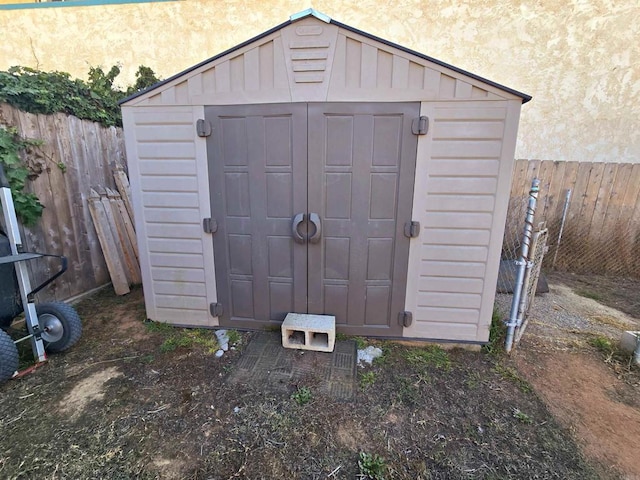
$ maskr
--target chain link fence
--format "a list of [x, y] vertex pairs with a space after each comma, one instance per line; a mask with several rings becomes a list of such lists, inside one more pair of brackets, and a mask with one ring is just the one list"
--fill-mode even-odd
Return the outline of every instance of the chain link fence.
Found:
[[505, 227], [502, 251], [502, 260], [512, 260], [518, 258], [528, 198], [528, 190], [534, 176], [541, 176], [540, 193], [534, 223], [534, 231], [543, 224], [548, 230], [548, 251], [541, 268], [546, 272], [558, 271], [580, 274], [591, 274], [640, 279], [640, 256], [636, 254], [640, 249], [640, 165], [618, 164], [584, 164], [576, 162], [525, 162], [527, 167], [520, 169], [525, 180], [518, 178], [518, 169], [514, 179]]
[[[637, 225], [626, 222], [614, 222], [611, 228], [592, 232], [582, 217], [565, 218], [564, 225], [561, 218], [546, 217], [543, 212], [537, 212], [534, 225], [540, 228], [544, 226], [548, 229], [548, 252], [543, 263], [543, 270], [547, 272], [557, 271], [581, 274], [593, 274], [634, 278], [640, 278], [640, 243], [640, 233]], [[526, 209], [527, 197], [519, 197], [510, 199], [503, 241], [502, 259], [518, 259]], [[625, 217], [624, 212], [628, 207], [609, 208], [609, 214], [616, 218]]]

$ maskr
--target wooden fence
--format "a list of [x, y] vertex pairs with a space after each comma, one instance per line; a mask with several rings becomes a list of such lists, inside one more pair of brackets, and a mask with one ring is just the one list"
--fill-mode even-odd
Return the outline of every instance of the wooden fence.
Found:
[[[42, 145], [33, 149], [27, 159], [30, 170], [40, 174], [29, 183], [30, 190], [36, 194], [45, 208], [41, 219], [35, 227], [23, 229], [23, 242], [27, 250], [62, 255], [68, 258], [69, 270], [59, 279], [38, 295], [40, 300], [49, 299], [65, 300], [108, 283], [110, 278], [98, 238], [92, 222], [88, 202], [92, 188], [99, 187], [115, 189], [113, 174], [117, 167], [126, 168], [125, 151], [122, 130], [114, 127], [107, 128], [95, 123], [64, 114], [36, 115], [20, 111], [6, 104], [0, 104], [0, 124], [16, 127], [23, 137], [42, 140]], [[30, 266], [32, 283], [36, 283], [50, 276], [55, 270], [57, 262], [42, 259], [33, 261]]]
[[[590, 273], [640, 277], [640, 261], [637, 254], [640, 248], [640, 164], [542, 161], [517, 160], [511, 190], [511, 205], [508, 223], [521, 215], [520, 226], [524, 218], [524, 207], [532, 179], [537, 176], [541, 181], [536, 221], [546, 221], [550, 231], [549, 239], [550, 249], [545, 261], [545, 267], [580, 273]], [[558, 235], [567, 189], [572, 189], [561, 242], [558, 247]], [[513, 234], [507, 228], [507, 235]]]

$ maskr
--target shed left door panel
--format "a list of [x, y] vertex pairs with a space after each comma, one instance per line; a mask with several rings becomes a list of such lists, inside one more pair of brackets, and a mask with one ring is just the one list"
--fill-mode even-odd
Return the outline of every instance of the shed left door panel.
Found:
[[[307, 210], [307, 105], [266, 105], [207, 107], [205, 113], [214, 130], [208, 141], [212, 215], [218, 221], [218, 229], [214, 236], [214, 251], [216, 259], [216, 280], [218, 291], [218, 300], [223, 306], [223, 314], [220, 318], [220, 325], [239, 328], [262, 328], [269, 323], [280, 324], [287, 312], [307, 310], [307, 261], [305, 248], [297, 248], [291, 234], [291, 225], [294, 215]], [[304, 222], [299, 228], [307, 228]]]

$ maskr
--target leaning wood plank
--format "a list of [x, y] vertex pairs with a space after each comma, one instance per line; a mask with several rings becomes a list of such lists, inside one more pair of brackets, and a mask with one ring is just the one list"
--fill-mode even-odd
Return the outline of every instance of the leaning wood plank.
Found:
[[[140, 268], [123, 219], [116, 200], [120, 199], [120, 195], [107, 187], [106, 191], [107, 197], [102, 197], [102, 202], [105, 203], [105, 210], [111, 215], [115, 226], [114, 237], [118, 239], [120, 244], [124, 262], [128, 269], [128, 277], [133, 284], [142, 284]], [[105, 202], [108, 202], [108, 209], [107, 207]]]
[[134, 220], [134, 212], [131, 201], [131, 195], [129, 181], [127, 176], [124, 170], [118, 168], [114, 173], [114, 178], [117, 188], [117, 189], [121, 196], [131, 219]]
[[99, 195], [93, 189], [88, 200], [90, 213], [94, 224], [105, 259], [116, 295], [123, 295], [130, 292], [125, 271], [120, 261], [118, 250], [110, 228], [108, 219]]
[[130, 241], [133, 248], [136, 259], [139, 261], [139, 254], [136, 234], [132, 219], [130, 217], [123, 200], [121, 196], [115, 192], [114, 193], [118, 196], [115, 198], [117, 207], [119, 210], [127, 232]]
[[133, 278], [132, 278], [130, 261], [127, 257], [126, 251], [121, 239], [116, 219], [106, 190], [102, 187], [97, 187], [96, 190], [99, 195], [105, 212], [108, 225], [115, 243], [120, 262], [123, 268], [129, 285], [133, 284]]

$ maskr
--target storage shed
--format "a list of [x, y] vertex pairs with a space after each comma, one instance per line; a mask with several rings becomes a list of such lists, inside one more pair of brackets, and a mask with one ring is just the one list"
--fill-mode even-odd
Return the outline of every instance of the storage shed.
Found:
[[521, 105], [531, 97], [363, 32], [309, 9], [267, 32], [122, 101], [122, 110], [147, 314], [150, 319], [177, 325], [204, 327], [261, 328], [280, 325], [287, 312], [335, 314], [338, 333], [384, 337], [479, 343], [488, 341]]

